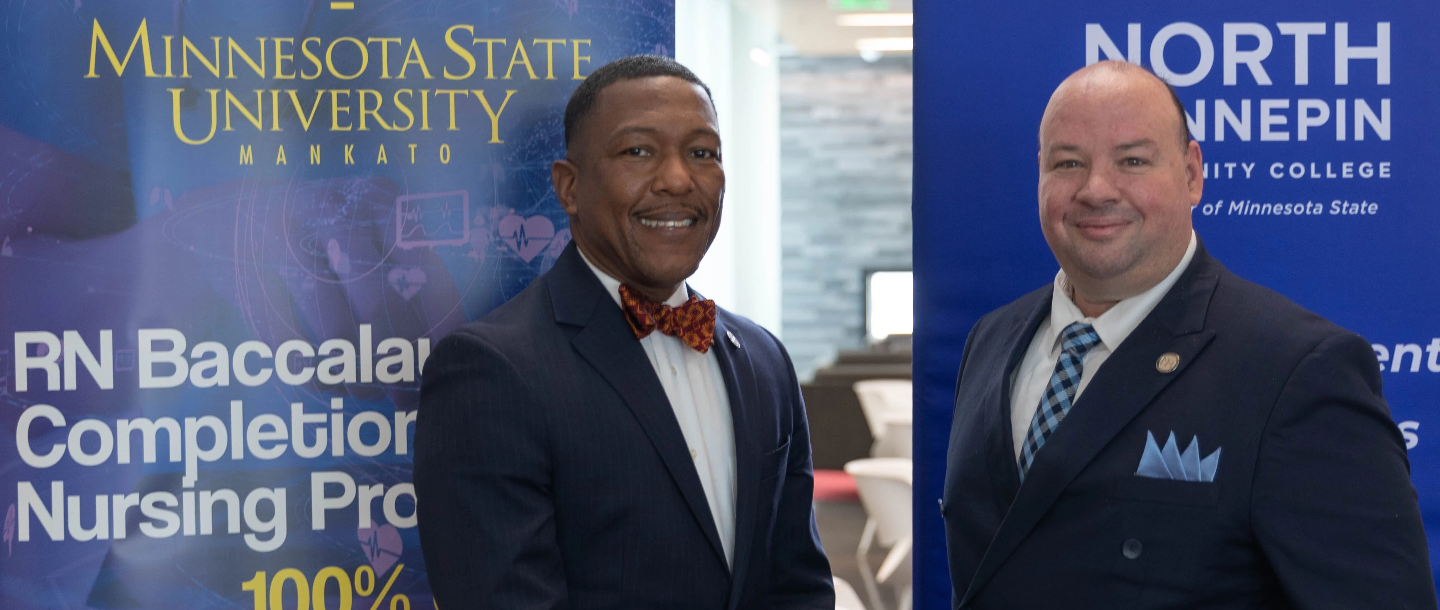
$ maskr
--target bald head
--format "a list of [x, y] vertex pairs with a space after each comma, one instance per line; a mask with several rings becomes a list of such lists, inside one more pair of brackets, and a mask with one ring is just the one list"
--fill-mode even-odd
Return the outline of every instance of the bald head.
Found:
[[[1173, 108], [1178, 142], [1183, 151], [1191, 141], [1186, 111], [1174, 88], [1146, 69], [1128, 62], [1116, 60], [1107, 60], [1090, 65], [1071, 74], [1053, 93], [1045, 112], [1045, 118], [1051, 117], [1051, 111], [1061, 96], [1068, 93], [1067, 88], [1082, 88], [1093, 92], [1097, 88], [1114, 88], [1127, 89], [1135, 95], [1143, 96], [1149, 103], [1166, 104]], [[1042, 119], [1042, 131], [1046, 120]]]

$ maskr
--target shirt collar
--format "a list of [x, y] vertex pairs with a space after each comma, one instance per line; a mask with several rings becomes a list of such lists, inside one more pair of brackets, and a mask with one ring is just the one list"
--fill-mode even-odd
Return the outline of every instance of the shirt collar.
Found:
[[1144, 292], [1120, 301], [1097, 318], [1088, 318], [1082, 314], [1069, 295], [1068, 279], [1063, 269], [1058, 272], [1055, 279], [1051, 305], [1050, 324], [1044, 337], [1045, 344], [1053, 351], [1062, 331], [1071, 324], [1078, 322], [1091, 324], [1104, 345], [1113, 352], [1144, 319], [1178, 280], [1191, 261], [1197, 249], [1197, 239], [1193, 229], [1187, 249], [1177, 266], [1160, 282]]
[[[596, 276], [617, 305], [621, 305], [621, 298], [619, 292], [621, 282], [601, 270], [588, 258], [583, 249], [576, 247], [585, 263]], [[681, 305], [688, 299], [688, 292], [683, 282], [663, 304], [673, 307]]]

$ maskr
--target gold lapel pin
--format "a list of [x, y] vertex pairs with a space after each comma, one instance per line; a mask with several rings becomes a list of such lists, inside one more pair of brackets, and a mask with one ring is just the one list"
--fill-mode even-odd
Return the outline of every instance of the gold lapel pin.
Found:
[[1159, 357], [1156, 362], [1156, 371], [1166, 374], [1174, 372], [1178, 368], [1180, 361], [1180, 357], [1177, 353], [1171, 352], [1166, 352]]

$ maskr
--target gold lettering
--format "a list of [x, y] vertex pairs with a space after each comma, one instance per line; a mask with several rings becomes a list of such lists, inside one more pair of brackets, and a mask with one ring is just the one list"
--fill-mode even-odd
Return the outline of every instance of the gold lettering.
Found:
[[512, 54], [510, 64], [503, 79], [510, 79], [514, 67], [518, 64], [523, 65], [526, 69], [531, 79], [533, 80], [538, 78], [534, 71], [527, 54], [523, 46], [523, 42], [517, 39], [516, 49]]
[[495, 79], [494, 75], [493, 48], [494, 44], [498, 43], [502, 45], [507, 44], [505, 39], [500, 39], [487, 38], [483, 39], [473, 39], [472, 44], [484, 42], [486, 44], [487, 66], [487, 74], [486, 79]]
[[349, 165], [353, 165], [355, 163], [352, 156], [354, 145], [352, 144], [345, 144], [344, 147], [344, 152], [345, 164]]
[[376, 164], [388, 164], [388, 160], [386, 154], [385, 149], [382, 143], [379, 148]]
[[277, 154], [276, 165], [288, 165], [288, 163], [285, 152], [284, 146], [280, 144]]
[[573, 63], [574, 75], [572, 80], [583, 80], [585, 77], [580, 74], [580, 63], [582, 60], [588, 63], [591, 61], [591, 56], [580, 56], [580, 46], [582, 43], [586, 45], [591, 45], [591, 39], [572, 39], [573, 59]]
[[412, 39], [406, 58], [399, 75], [400, 80], [404, 78], [406, 71], [411, 64], [415, 64], [419, 66], [425, 79], [434, 79], [426, 65], [423, 56], [416, 40]]
[[350, 124], [341, 129], [338, 123], [338, 117], [340, 112], [349, 113], [349, 106], [340, 106], [338, 102], [338, 97], [343, 94], [348, 97], [351, 93], [347, 90], [330, 90], [332, 110], [332, 124], [331, 131], [349, 131], [353, 128]]
[[316, 43], [317, 49], [321, 42], [321, 39], [317, 37], [310, 37], [302, 40], [301, 49], [304, 56], [311, 62], [315, 69], [314, 74], [308, 75], [301, 71], [300, 78], [306, 80], [313, 80], [319, 77], [323, 71], [322, 65], [318, 57], [309, 48], [309, 44], [312, 42]]
[[296, 76], [294, 72], [287, 74], [284, 71], [283, 61], [290, 61], [293, 63], [294, 53], [285, 54], [282, 49], [282, 43], [294, 45], [294, 38], [273, 38], [274, 46], [275, 68], [274, 79], [294, 79]]
[[142, 55], [145, 65], [145, 76], [150, 77], [156, 77], [153, 67], [146, 19], [142, 19], [123, 61], [119, 59], [103, 31], [96, 18], [93, 22], [89, 67], [89, 71], [83, 78], [98, 78], [96, 71], [96, 57], [97, 45], [102, 48], [116, 72], [117, 77], [122, 75], [137, 45], [141, 45]]
[[258, 64], [237, 44], [233, 38], [227, 38], [227, 47], [228, 79], [235, 79], [234, 68], [234, 54], [238, 51], [244, 61], [263, 79], [266, 74], [266, 48], [265, 41], [268, 39], [264, 37], [257, 37], [260, 49], [260, 61]]
[[468, 69], [461, 75], [452, 75], [446, 66], [442, 66], [442, 73], [445, 78], [451, 80], [461, 80], [469, 77], [474, 73], [476, 66], [473, 54], [454, 40], [453, 35], [456, 30], [465, 30], [473, 36], [474, 30], [473, 26], [461, 24], [457, 24], [446, 30], [445, 37], [446, 46], [466, 63]]
[[221, 73], [220, 67], [220, 36], [211, 36], [214, 47], [214, 62], [209, 61], [194, 44], [190, 42], [188, 38], [182, 36], [182, 78], [191, 78], [188, 68], [188, 59], [193, 54], [215, 78], [220, 78]]
[[316, 91], [315, 98], [311, 110], [308, 115], [304, 112], [297, 95], [297, 90], [291, 89], [285, 90], [289, 95], [298, 117], [302, 124], [302, 129], [307, 132], [313, 118], [318, 109], [318, 104], [326, 90], [322, 89]]
[[555, 80], [554, 71], [553, 48], [554, 44], [567, 45], [565, 39], [534, 39], [531, 44], [544, 44], [546, 47], [547, 73], [546, 80]]
[[169, 35], [162, 36], [165, 44], [165, 72], [164, 76], [168, 78], [174, 76], [173, 72], [172, 49], [173, 36]]
[[388, 71], [388, 45], [392, 43], [399, 44], [403, 40], [400, 38], [379, 38], [371, 37], [366, 39], [366, 44], [372, 43], [377, 41], [381, 43], [382, 73], [380, 79], [390, 79], [391, 77]]
[[[352, 37], [340, 37], [335, 40], [327, 47], [326, 54], [326, 66], [330, 73], [335, 77], [342, 80], [352, 80], [363, 74], [368, 64], [368, 50], [366, 46], [357, 39]], [[341, 74], [336, 68], [333, 62], [333, 51], [336, 45], [343, 41], [348, 41], [352, 43], [360, 50], [361, 56], [361, 63], [360, 67], [354, 74], [348, 75]]]
[[468, 96], [470, 91], [454, 89], [435, 89], [436, 95], [446, 95], [449, 100], [449, 125], [448, 130], [458, 130], [456, 125], [454, 96], [459, 95]]
[[279, 107], [280, 103], [280, 90], [276, 89], [271, 89], [270, 91], [272, 99], [271, 107], [272, 125], [271, 131], [282, 131], [279, 121], [280, 117]]
[[210, 96], [210, 131], [202, 140], [194, 140], [187, 137], [183, 130], [181, 122], [181, 97], [185, 89], [181, 88], [166, 89], [172, 94], [173, 124], [176, 135], [184, 144], [199, 145], [208, 142], [214, 135], [217, 127], [218, 111], [217, 106], [219, 89], [206, 89]]
[[241, 101], [232, 94], [227, 88], [224, 93], [226, 98], [225, 121], [226, 125], [223, 131], [233, 131], [231, 124], [231, 115], [230, 111], [232, 106], [237, 107], [244, 117], [255, 126], [257, 130], [263, 130], [263, 99], [262, 95], [263, 91], [258, 89], [254, 90], [257, 100], [257, 107], [256, 114], [251, 114]]
[[392, 124], [391, 128], [395, 131], [406, 131], [413, 127], [415, 122], [414, 114], [411, 111], [400, 99], [400, 95], [403, 93], [409, 96], [413, 99], [414, 95], [414, 90], [410, 89], [400, 89], [394, 93], [393, 100], [399, 111], [407, 117], [408, 123], [402, 127], [398, 125], [398, 122]]
[[[367, 131], [366, 120], [367, 115], [371, 116], [379, 124], [381, 128], [388, 131], [392, 128], [384, 122], [383, 118], [379, 115], [379, 111], [383, 104], [383, 98], [378, 90], [364, 89], [358, 90], [359, 98], [359, 131]], [[374, 108], [367, 108], [366, 102], [372, 95], [376, 105]]]
[[240, 145], [239, 165], [253, 165], [253, 147], [250, 145]]
[[483, 90], [472, 90], [481, 103], [490, 119], [491, 123], [491, 137], [488, 143], [504, 143], [499, 137], [499, 129], [498, 122], [500, 117], [512, 96], [518, 90], [507, 90], [506, 95], [498, 111], [494, 110], [486, 98]]

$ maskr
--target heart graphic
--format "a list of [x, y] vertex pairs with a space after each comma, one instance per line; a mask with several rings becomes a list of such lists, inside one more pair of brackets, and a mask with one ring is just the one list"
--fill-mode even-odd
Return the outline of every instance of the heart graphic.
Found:
[[394, 268], [387, 275], [388, 283], [407, 301], [416, 295], [426, 284], [427, 277], [424, 271], [419, 268], [404, 269]]
[[548, 217], [541, 215], [525, 218], [512, 214], [502, 219], [498, 225], [498, 232], [504, 243], [508, 246], [525, 262], [530, 262], [548, 246], [555, 236], [554, 225]]
[[380, 527], [372, 520], [367, 528], [359, 528], [358, 533], [358, 538], [369, 563], [377, 575], [384, 575], [399, 559], [403, 550], [403, 541], [396, 527], [390, 523]]

